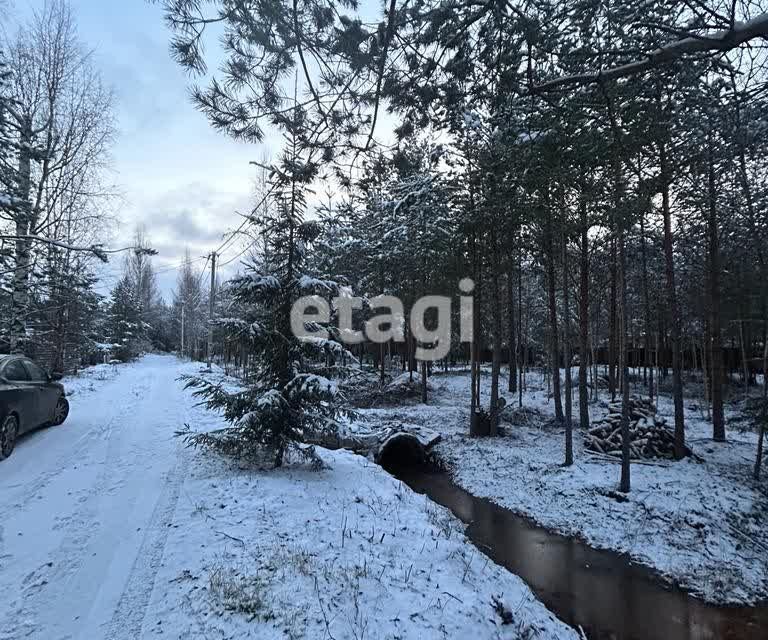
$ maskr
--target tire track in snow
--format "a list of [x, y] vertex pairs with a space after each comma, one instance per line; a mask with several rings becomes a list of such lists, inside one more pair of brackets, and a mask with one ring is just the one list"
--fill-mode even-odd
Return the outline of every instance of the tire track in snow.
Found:
[[135, 640], [140, 637], [147, 609], [154, 589], [155, 579], [163, 558], [165, 547], [183, 482], [186, 476], [189, 462], [189, 456], [179, 447], [177, 451], [179, 459], [169, 473], [161, 495], [152, 514], [149, 525], [138, 552], [125, 587], [105, 632], [103, 640]]
[[[190, 458], [185, 446], [177, 444], [174, 450], [175, 461], [172, 469], [168, 472], [164, 486], [152, 513], [135, 560], [128, 576], [122, 593], [116, 605], [110, 621], [105, 627], [103, 636], [104, 640], [135, 640], [140, 638], [144, 622], [154, 589], [156, 576], [161, 566], [169, 533], [174, 517], [181, 490], [188, 473]], [[188, 395], [176, 386], [179, 394], [177, 398], [165, 398], [175, 409], [173, 418], [188, 422], [189, 418]], [[183, 408], [180, 416], [177, 412], [179, 407]], [[178, 381], [174, 380], [172, 385], [178, 385]]]

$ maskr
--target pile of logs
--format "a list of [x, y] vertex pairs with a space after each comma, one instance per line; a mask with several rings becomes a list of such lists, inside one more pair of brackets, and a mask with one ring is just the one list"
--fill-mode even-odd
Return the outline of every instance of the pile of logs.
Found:
[[[666, 428], [666, 419], [656, 417], [656, 408], [649, 400], [633, 395], [630, 399], [630, 457], [634, 459], [667, 458], [671, 460], [674, 456], [674, 434]], [[585, 437], [585, 446], [588, 450], [613, 456], [620, 456], [622, 447], [621, 429], [622, 406], [620, 401], [608, 404], [609, 414], [600, 421], [593, 423]]]

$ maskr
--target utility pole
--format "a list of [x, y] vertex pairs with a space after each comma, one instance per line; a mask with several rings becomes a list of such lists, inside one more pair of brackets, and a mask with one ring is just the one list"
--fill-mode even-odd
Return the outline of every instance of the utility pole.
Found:
[[207, 361], [207, 367], [210, 371], [212, 364], [213, 338], [214, 305], [215, 296], [216, 260], [217, 256], [216, 252], [211, 253], [211, 277], [209, 303], [209, 315], [208, 338]]
[[184, 336], [185, 314], [185, 306], [182, 302], [181, 309], [181, 356], [183, 360], [184, 354]]

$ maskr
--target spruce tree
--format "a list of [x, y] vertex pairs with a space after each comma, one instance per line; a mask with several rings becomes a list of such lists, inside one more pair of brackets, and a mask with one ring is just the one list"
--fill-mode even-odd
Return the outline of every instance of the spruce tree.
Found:
[[202, 274], [195, 270], [188, 248], [185, 253], [184, 263], [178, 273], [176, 287], [173, 293], [173, 303], [172, 312], [175, 331], [175, 343], [182, 356], [187, 355], [194, 358], [197, 352], [197, 348], [207, 331], [207, 303], [206, 296], [202, 288], [203, 280]]
[[107, 325], [108, 339], [113, 345], [113, 354], [116, 359], [126, 362], [133, 359], [139, 354], [142, 334], [142, 326], [138, 304], [130, 281], [127, 275], [124, 275], [112, 291], [111, 300], [109, 307]]
[[[245, 312], [245, 318], [221, 320], [230, 339], [245, 341], [252, 356], [257, 362], [240, 391], [229, 391], [222, 385], [201, 377], [187, 377], [187, 383], [209, 408], [220, 409], [234, 426], [219, 434], [185, 434], [191, 444], [214, 447], [226, 453], [256, 460], [268, 460], [273, 467], [281, 467], [288, 453], [295, 452], [302, 458], [318, 463], [313, 447], [303, 445], [325, 441], [337, 433], [340, 419], [347, 415], [346, 402], [335, 380], [345, 369], [338, 364], [345, 349], [328, 332], [328, 336], [296, 337], [291, 330], [291, 312], [294, 302], [302, 296], [317, 295], [328, 298], [338, 293], [339, 285], [335, 281], [316, 278], [305, 272], [308, 251], [318, 232], [317, 222], [305, 220], [308, 188], [317, 175], [317, 166], [301, 154], [298, 132], [304, 124], [304, 113], [295, 107], [289, 126], [285, 151], [272, 169], [272, 191], [276, 206], [252, 218], [264, 239], [265, 255], [248, 267], [247, 272], [229, 283], [229, 295]], [[314, 325], [309, 331], [323, 329]]]

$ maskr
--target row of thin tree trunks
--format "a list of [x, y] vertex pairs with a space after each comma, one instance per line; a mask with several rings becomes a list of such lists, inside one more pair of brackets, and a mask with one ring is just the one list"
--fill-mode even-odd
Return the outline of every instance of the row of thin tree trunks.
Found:
[[[644, 330], [645, 320], [641, 315], [641, 331], [630, 335], [627, 346], [629, 367], [641, 377], [643, 385], [650, 392], [650, 376], [652, 376], [654, 397], [658, 392], [659, 384], [672, 376], [671, 341], [668, 324], [654, 312], [647, 337]], [[731, 335], [723, 346], [724, 385], [736, 385], [743, 392], [746, 368], [750, 388], [762, 386], [763, 334], [766, 324], [760, 323], [759, 329], [750, 333], [748, 323], [744, 331], [744, 343], [740, 338], [740, 320], [734, 324], [735, 335]], [[578, 360], [584, 351], [588, 360], [605, 368], [605, 384], [607, 388], [610, 366], [606, 346], [594, 347], [591, 339], [599, 325], [602, 332], [606, 317], [596, 319], [592, 312], [587, 320], [585, 349], [581, 345], [581, 333], [580, 296], [576, 286], [569, 293], [572, 319], [570, 349], [575, 372], [574, 387], [578, 378]], [[408, 360], [410, 351], [415, 374], [419, 373], [420, 362], [413, 353], [409, 344], [406, 329], [406, 337], [402, 342], [392, 341], [385, 343], [383, 348], [377, 343], [365, 343], [349, 348], [356, 358], [375, 363], [375, 369], [380, 369], [382, 350], [385, 358], [385, 374], [396, 370], [410, 371]], [[709, 362], [709, 356], [701, 352], [708, 347], [708, 317], [701, 317], [702, 334], [683, 336], [681, 351], [683, 377], [686, 382], [701, 382], [703, 374], [710, 375], [709, 366], [704, 373], [701, 366]], [[505, 382], [507, 391], [516, 392], [519, 373], [520, 352], [526, 352], [524, 333], [520, 345], [509, 346], [508, 322], [503, 326], [500, 371], [515, 371], [515, 378], [512, 388]], [[438, 368], [459, 366], [470, 368], [470, 350], [468, 346], [453, 347], [445, 359], [438, 362]], [[543, 354], [549, 367], [549, 341], [547, 332], [546, 353], [529, 343], [527, 364], [528, 368], [540, 366], [540, 359]], [[478, 350], [483, 366], [493, 364], [493, 335], [487, 334], [488, 343]], [[559, 312], [560, 346], [559, 365], [562, 370], [565, 366], [565, 352], [564, 323]], [[515, 329], [513, 341], [517, 342], [518, 304], [511, 311], [505, 297], [501, 307], [504, 315], [515, 315]], [[601, 308], [606, 304], [607, 300], [594, 300], [591, 304]], [[579, 258], [571, 252], [568, 259], [571, 266]], [[507, 276], [501, 278], [503, 291], [507, 291]], [[562, 291], [558, 288], [558, 305], [562, 307]], [[214, 349], [215, 354], [221, 353], [221, 347], [217, 340]], [[621, 393], [620, 380], [617, 380], [616, 393]], [[522, 319], [525, 324], [527, 311], [523, 310]], [[617, 359], [614, 365], [617, 371], [619, 363]], [[574, 273], [574, 280], [578, 280], [578, 274]]]
[[[710, 136], [707, 170], [707, 235], [708, 245], [707, 268], [707, 287], [709, 314], [706, 320], [705, 348], [701, 348], [701, 358], [713, 426], [713, 440], [725, 441], [723, 394], [725, 375], [723, 359], [721, 312], [719, 228], [717, 209], [717, 181]], [[550, 369], [559, 372], [560, 353], [559, 336], [563, 334], [566, 369], [565, 413], [562, 404], [559, 373], [553, 375], [552, 383], [556, 418], [566, 423], [566, 464], [572, 463], [570, 348], [571, 342], [568, 273], [568, 254], [564, 237], [562, 243], [564, 328], [558, 327], [555, 237], [555, 216], [548, 188], [545, 192], [545, 227], [544, 231], [545, 269], [550, 330]], [[674, 243], [670, 205], [671, 178], [665, 144], [658, 144], [664, 230], [664, 249], [666, 288], [672, 356], [673, 396], [675, 419], [675, 448], [678, 459], [685, 454], [685, 438], [683, 395], [683, 348], [680, 321], [680, 312], [675, 278]], [[609, 391], [614, 398], [620, 390], [625, 414], [628, 410], [629, 396], [627, 349], [627, 311], [626, 258], [624, 240], [626, 232], [623, 221], [614, 221], [614, 232], [611, 242], [609, 321]], [[580, 266], [579, 345], [581, 353], [579, 371], [579, 414], [581, 424], [588, 423], [588, 391], [586, 382], [589, 298], [589, 251], [585, 204], [580, 204]], [[510, 350], [509, 390], [514, 388], [515, 373], [519, 366], [519, 352], [514, 346], [520, 342], [520, 335], [515, 336], [512, 273], [508, 269], [508, 343]], [[648, 361], [652, 352], [650, 340], [654, 332], [651, 319], [644, 221], [641, 217], [644, 315], [645, 319], [645, 354]], [[501, 310], [498, 304], [492, 308], [494, 333], [491, 413], [498, 394], [498, 366], [501, 347], [499, 337]], [[480, 362], [477, 345], [479, 337], [476, 333], [472, 346], [472, 414], [479, 407], [478, 370]], [[501, 299], [498, 283], [500, 266], [497, 256], [497, 242], [492, 237], [491, 286], [496, 301]], [[744, 381], [747, 385], [750, 378], [743, 321], [739, 327]], [[620, 166], [615, 167], [615, 211], [621, 210], [624, 197]], [[653, 395], [653, 363], [646, 361], [645, 366], [649, 395]], [[477, 264], [474, 236], [472, 242], [473, 274], [479, 284], [481, 266]], [[622, 488], [629, 489], [628, 475], [622, 468]], [[762, 249], [758, 248], [762, 270], [764, 263]], [[763, 370], [768, 370], [768, 356], [764, 356]], [[624, 434], [624, 448], [628, 450], [628, 434]], [[624, 416], [623, 426], [628, 426], [628, 416]], [[656, 340], [656, 363], [659, 348]]]

